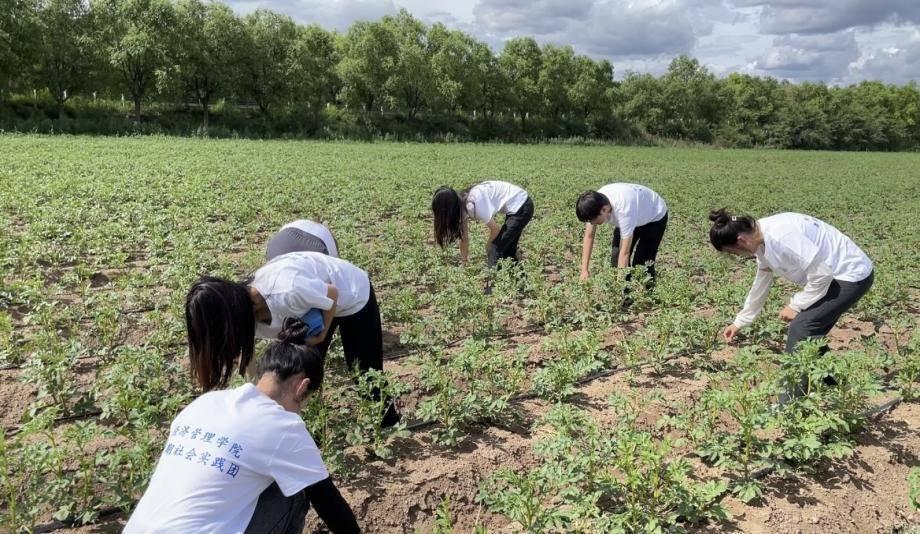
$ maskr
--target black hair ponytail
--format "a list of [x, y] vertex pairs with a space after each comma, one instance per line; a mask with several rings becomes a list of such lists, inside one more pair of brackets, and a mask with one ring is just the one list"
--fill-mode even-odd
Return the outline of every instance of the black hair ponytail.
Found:
[[257, 376], [260, 377], [269, 372], [276, 374], [279, 380], [283, 381], [297, 374], [302, 374], [310, 380], [308, 391], [314, 391], [321, 386], [324, 374], [324, 359], [314, 347], [306, 345], [308, 326], [298, 318], [286, 318], [276, 341], [272, 342], [264, 351], [257, 367]]
[[721, 251], [726, 246], [733, 246], [737, 244], [739, 234], [753, 232], [756, 226], [756, 222], [751, 216], [738, 216], [732, 215], [723, 208], [716, 210], [712, 210], [709, 215], [709, 219], [713, 223], [710, 232], [710, 239], [711, 243], [716, 250]]

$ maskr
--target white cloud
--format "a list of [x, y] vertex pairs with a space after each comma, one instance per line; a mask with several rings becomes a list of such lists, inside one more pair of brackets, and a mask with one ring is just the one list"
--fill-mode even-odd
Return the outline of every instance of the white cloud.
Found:
[[248, 13], [257, 9], [267, 9], [290, 16], [299, 23], [307, 24], [316, 23], [328, 29], [345, 30], [353, 23], [360, 20], [376, 20], [386, 15], [391, 15], [398, 12], [398, 8], [392, 0], [287, 0], [239, 1], [229, 0], [227, 4], [241, 13]]
[[920, 23], [920, 1], [916, 0], [733, 0], [733, 4], [738, 7], [760, 7], [760, 26], [763, 33], [780, 34], [802, 34], [831, 33], [855, 27], [870, 27], [883, 23]]
[[842, 84], [870, 77], [898, 83], [920, 76], [918, 66], [920, 31], [920, 0], [387, 0], [230, 0], [229, 5], [243, 15], [261, 7], [289, 15], [300, 23], [314, 23], [341, 31], [357, 20], [376, 20], [404, 8], [428, 23], [441, 22], [452, 28], [460, 29], [483, 41], [499, 52], [508, 38], [524, 35], [534, 36], [540, 43], [571, 44], [578, 53], [611, 60], [618, 75], [630, 70], [660, 74], [675, 55], [686, 53], [694, 56], [719, 75], [736, 70], [791, 79], [795, 81], [818, 80]]
[[913, 81], [920, 83], [920, 30], [915, 30], [914, 34], [896, 45], [864, 50], [861, 56], [849, 66], [847, 81], [853, 83], [868, 79], [879, 79], [889, 83], [904, 84]]

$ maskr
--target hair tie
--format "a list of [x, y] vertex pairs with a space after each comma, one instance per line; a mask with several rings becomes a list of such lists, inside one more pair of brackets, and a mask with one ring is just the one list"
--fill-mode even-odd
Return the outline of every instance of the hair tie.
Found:
[[737, 216], [732, 216], [731, 219], [732, 222], [737, 222]]

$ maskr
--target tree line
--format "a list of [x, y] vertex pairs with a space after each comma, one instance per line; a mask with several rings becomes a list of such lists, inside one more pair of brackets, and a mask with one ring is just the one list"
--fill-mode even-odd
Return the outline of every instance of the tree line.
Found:
[[[0, 129], [26, 129], [37, 124], [66, 125], [79, 133], [82, 118], [130, 114], [133, 125], [162, 126], [192, 124], [196, 133], [275, 135], [363, 137], [393, 134], [402, 137], [513, 140], [579, 137], [638, 142], [671, 139], [728, 146], [858, 150], [907, 150], [920, 148], [920, 91], [915, 81], [901, 87], [871, 80], [844, 88], [811, 82], [800, 84], [737, 73], [719, 78], [690, 56], [676, 57], [662, 76], [630, 73], [615, 81], [613, 64], [574, 53], [572, 47], [538, 43], [531, 37], [511, 38], [497, 55], [486, 43], [439, 23], [427, 25], [404, 10], [376, 21], [356, 22], [341, 34], [315, 25], [301, 25], [286, 16], [262, 9], [239, 17], [226, 4], [189, 0], [0, 0]], [[129, 112], [113, 104], [124, 99]]]

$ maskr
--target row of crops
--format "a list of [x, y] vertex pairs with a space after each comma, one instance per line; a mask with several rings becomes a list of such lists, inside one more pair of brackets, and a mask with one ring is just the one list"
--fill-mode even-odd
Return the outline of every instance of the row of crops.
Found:
[[[196, 395], [187, 373], [183, 311], [186, 288], [203, 272], [236, 279], [260, 266], [267, 237], [286, 221], [305, 216], [325, 221], [336, 234], [342, 257], [368, 270], [379, 294], [385, 333], [385, 372], [355, 384], [334, 347], [324, 390], [303, 413], [331, 471], [344, 483], [368, 477], [368, 463], [382, 459], [400, 465], [408, 441], [418, 441], [446, 458], [484, 428], [526, 426], [533, 435], [530, 461], [483, 475], [473, 496], [454, 495], [426, 513], [446, 532], [464, 510], [481, 509], [526, 531], [638, 531], [726, 519], [725, 495], [752, 503], [764, 497], [766, 473], [807, 472], [822, 462], [853, 454], [856, 436], [896, 402], [915, 402], [920, 394], [920, 336], [917, 332], [920, 242], [910, 223], [920, 190], [917, 156], [607, 148], [230, 142], [164, 139], [97, 139], [0, 136], [0, 381], [4, 431], [0, 440], [0, 528], [16, 531], [95, 522], [132, 509], [156, 463], [172, 417]], [[776, 315], [791, 287], [779, 284], [761, 318], [745, 332], [740, 351], [725, 348], [718, 335], [745, 298], [753, 265], [717, 255], [706, 243], [707, 210], [723, 206], [760, 216], [779, 211], [809, 212], [838, 226], [869, 253], [877, 267], [876, 285], [845, 320], [868, 326], [849, 346], [821, 358], [816, 347], [783, 355], [784, 325]], [[668, 200], [672, 219], [660, 254], [659, 285], [647, 292], [638, 271], [632, 282], [606, 266], [609, 249], [596, 247], [596, 277], [579, 283], [577, 262], [582, 227], [573, 214], [578, 192], [613, 180], [647, 183]], [[536, 201], [536, 215], [522, 238], [522, 268], [487, 272], [477, 260], [484, 236], [474, 235], [472, 267], [459, 267], [457, 251], [432, 247], [428, 203], [431, 191], [442, 182], [462, 187], [482, 178], [508, 179], [525, 187]], [[585, 406], [583, 388], [589, 382], [616, 375], [629, 386], [646, 377], [662, 381], [677, 370], [705, 380], [705, 388], [685, 399], [665, 390], [628, 387]], [[384, 430], [378, 425], [385, 408], [357, 388], [384, 386], [402, 407], [404, 423]], [[810, 376], [808, 395], [780, 407], [773, 405], [779, 388], [800, 374]], [[630, 308], [621, 306], [624, 286], [632, 285]], [[535, 417], [529, 402], [545, 407]]]

